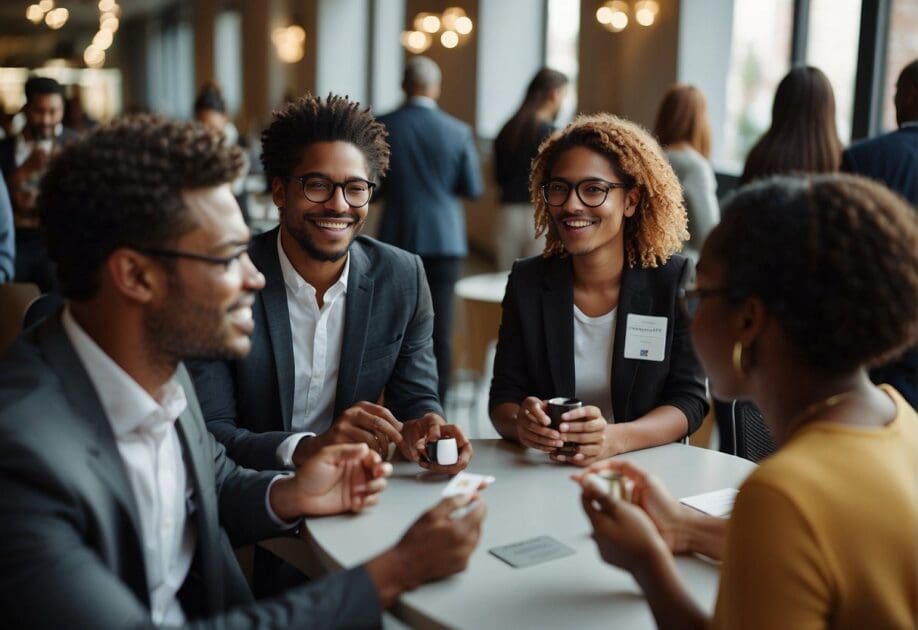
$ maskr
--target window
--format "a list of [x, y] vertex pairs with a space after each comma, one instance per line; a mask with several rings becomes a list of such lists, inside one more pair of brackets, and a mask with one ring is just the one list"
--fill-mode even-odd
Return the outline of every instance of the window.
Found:
[[580, 0], [547, 0], [546, 48], [546, 66], [566, 74], [571, 83], [557, 119], [557, 125], [565, 125], [577, 111], [577, 86], [579, 67]]
[[[858, 49], [857, 43], [860, 30], [861, 0], [809, 0], [808, 31], [806, 57], [807, 64], [817, 67], [825, 73], [831, 84], [835, 95], [837, 129], [842, 143], [846, 144], [850, 141], [853, 116], [855, 83]], [[839, 45], [843, 42], [851, 44]]]
[[770, 124], [772, 102], [777, 85], [789, 69], [793, 15], [793, 0], [735, 0], [729, 70], [727, 78], [726, 109], [723, 124], [724, 148], [719, 160], [730, 172], [741, 172], [746, 153]]

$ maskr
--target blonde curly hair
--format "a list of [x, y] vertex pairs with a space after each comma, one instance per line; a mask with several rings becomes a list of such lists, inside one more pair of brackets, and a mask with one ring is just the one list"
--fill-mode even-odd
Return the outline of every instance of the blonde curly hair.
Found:
[[624, 246], [628, 267], [656, 267], [666, 262], [672, 254], [681, 250], [683, 241], [688, 240], [687, 217], [680, 183], [658, 143], [639, 125], [612, 114], [579, 115], [566, 127], [543, 142], [533, 163], [530, 179], [530, 194], [534, 209], [536, 236], [547, 235], [543, 256], [567, 255], [541, 192], [541, 186], [550, 179], [551, 171], [562, 153], [568, 149], [579, 146], [588, 148], [606, 157], [617, 175], [626, 183], [638, 188], [641, 193], [635, 214], [624, 222]]

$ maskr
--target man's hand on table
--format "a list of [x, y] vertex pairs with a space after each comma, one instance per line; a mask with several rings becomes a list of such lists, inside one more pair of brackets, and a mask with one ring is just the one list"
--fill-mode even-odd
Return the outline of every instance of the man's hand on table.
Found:
[[387, 408], [367, 401], [360, 401], [343, 412], [334, 422], [329, 430], [321, 435], [300, 439], [292, 458], [295, 467], [302, 465], [314, 454], [326, 446], [336, 444], [353, 444], [364, 443], [384, 460], [388, 458], [390, 442], [401, 446], [403, 425], [392, 414]]
[[[438, 414], [431, 412], [418, 419], [406, 421], [403, 426], [402, 433], [403, 440], [400, 444], [400, 450], [405, 458], [418, 464], [422, 467], [434, 472], [452, 475], [464, 470], [468, 465], [473, 455], [473, 448], [458, 425], [449, 424]], [[455, 464], [446, 466], [437, 464], [429, 461], [426, 455], [426, 446], [428, 442], [438, 440], [442, 438], [456, 438], [458, 453], [458, 459]]]
[[[391, 606], [401, 593], [416, 588], [424, 583], [440, 579], [464, 570], [480, 538], [481, 526], [487, 510], [485, 502], [475, 494], [468, 496], [456, 496], [445, 498], [419, 518], [408, 530], [394, 547], [368, 562], [366, 568], [376, 587], [383, 609]], [[452, 518], [455, 512], [473, 501], [478, 502], [469, 512], [460, 518]]]

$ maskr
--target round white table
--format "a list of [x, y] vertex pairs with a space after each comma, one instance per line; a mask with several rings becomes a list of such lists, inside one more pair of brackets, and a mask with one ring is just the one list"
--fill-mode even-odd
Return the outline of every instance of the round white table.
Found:
[[[579, 502], [579, 488], [568, 478], [575, 468], [552, 463], [546, 455], [500, 440], [474, 440], [475, 455], [467, 471], [496, 476], [496, 482], [482, 493], [489, 507], [479, 544], [465, 572], [404, 594], [392, 613], [413, 627], [506, 628], [655, 628], [650, 608], [629, 574], [603, 563], [590, 536], [591, 528]], [[313, 519], [306, 521], [324, 567], [334, 570], [359, 564], [396, 543], [412, 521], [438, 501], [448, 477], [433, 475], [411, 463], [399, 462], [379, 505], [361, 514]], [[756, 466], [748, 461], [706, 449], [679, 444], [671, 444], [622, 456], [660, 477], [676, 498], [728, 487], [737, 487]], [[487, 552], [490, 548], [547, 535], [576, 550], [573, 555], [524, 568], [513, 568]], [[704, 609], [712, 612], [720, 570], [716, 565], [695, 557], [679, 557], [676, 564], [691, 593]]]

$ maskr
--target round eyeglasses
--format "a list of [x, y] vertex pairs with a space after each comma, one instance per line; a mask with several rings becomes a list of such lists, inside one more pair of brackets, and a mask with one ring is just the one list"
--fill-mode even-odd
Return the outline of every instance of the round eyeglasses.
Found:
[[542, 185], [541, 190], [544, 201], [550, 206], [557, 207], [564, 205], [568, 199], [573, 188], [578, 198], [586, 207], [598, 207], [604, 203], [610, 190], [618, 188], [626, 189], [631, 188], [631, 184], [612, 182], [593, 178], [579, 181], [575, 185], [560, 179], [552, 180]]
[[300, 176], [287, 176], [286, 181], [295, 180], [300, 182], [304, 198], [313, 203], [327, 203], [334, 195], [336, 188], [341, 187], [345, 201], [351, 208], [361, 208], [369, 203], [375, 184], [369, 181], [359, 178], [351, 178], [342, 182], [336, 182], [323, 175], [315, 174], [307, 174]]

